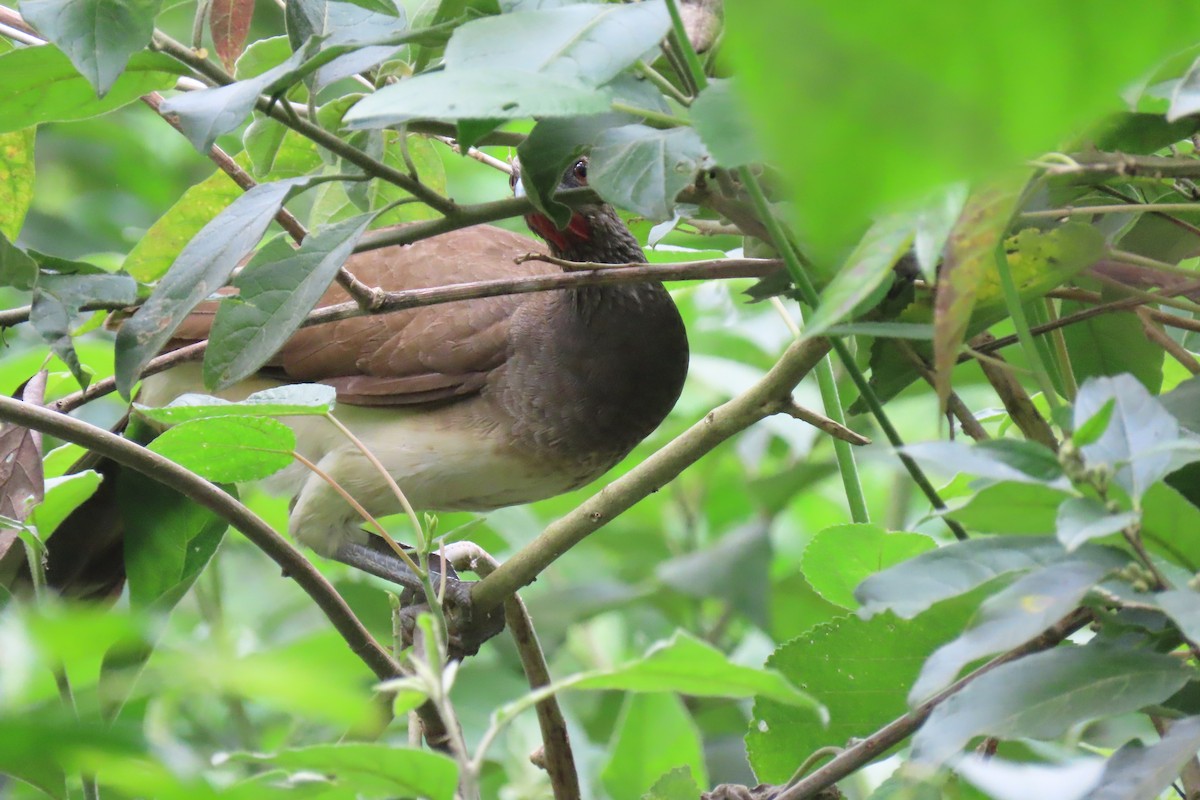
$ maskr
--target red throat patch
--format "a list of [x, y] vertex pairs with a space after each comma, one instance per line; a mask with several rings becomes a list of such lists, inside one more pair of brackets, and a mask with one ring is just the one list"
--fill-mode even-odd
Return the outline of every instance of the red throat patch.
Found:
[[591, 226], [587, 219], [579, 213], [574, 213], [565, 229], [559, 230], [551, 220], [542, 214], [530, 214], [525, 217], [528, 227], [550, 244], [552, 248], [560, 252], [565, 252], [572, 249], [572, 245], [591, 240]]

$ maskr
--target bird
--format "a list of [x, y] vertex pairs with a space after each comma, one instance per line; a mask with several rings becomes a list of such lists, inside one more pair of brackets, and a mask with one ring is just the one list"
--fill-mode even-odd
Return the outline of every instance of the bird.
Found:
[[[664, 420], [682, 392], [690, 353], [683, 319], [665, 287], [656, 280], [637, 283], [582, 287], [475, 299], [327, 323], [298, 330], [258, 373], [219, 394], [237, 400], [259, 390], [294, 383], [323, 383], [336, 389], [338, 418], [370, 448], [416, 508], [429, 511], [487, 511], [548, 498], [586, 485], [613, 467]], [[362, 283], [388, 291], [561, 272], [564, 266], [519, 257], [546, 250], [527, 237], [490, 225], [476, 225], [408, 244], [353, 254], [344, 267]], [[297, 463], [269, 480], [268, 488], [293, 497], [288, 526], [294, 539], [317, 553], [398, 583], [411, 573], [381, 539], [365, 531], [361, 517], [327, 482]], [[558, 259], [579, 262], [628, 263], [646, 261], [639, 243], [611, 206], [598, 202], [579, 207], [562, 230], [536, 210], [525, 221]], [[399, 512], [398, 501], [365, 455], [321, 417], [294, 417], [283, 420], [295, 429], [299, 452], [338, 482], [374, 516]], [[159, 407], [188, 392], [205, 392], [198, 363], [186, 363], [144, 380], [138, 402]], [[210, 300], [193, 311], [174, 332], [170, 348], [207, 338], [218, 304]], [[588, 162], [584, 156], [565, 169], [560, 189], [586, 187]], [[334, 283], [317, 304], [320, 308], [351, 299]], [[51, 586], [70, 576], [56, 574], [53, 550], [46, 571]]]

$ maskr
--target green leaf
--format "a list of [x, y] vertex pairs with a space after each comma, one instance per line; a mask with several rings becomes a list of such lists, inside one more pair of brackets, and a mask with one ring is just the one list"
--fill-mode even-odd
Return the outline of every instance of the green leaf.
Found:
[[278, 247], [263, 247], [234, 279], [233, 284], [240, 291], [236, 297], [224, 300], [219, 306], [210, 333], [211, 343], [204, 357], [204, 383], [215, 390], [223, 389], [254, 373], [282, 347], [321, 298], [375, 215], [366, 214], [311, 232], [296, 250], [280, 239]]
[[162, 113], [176, 115], [181, 130], [197, 150], [207, 152], [218, 136], [234, 130], [248, 118], [261, 94], [272, 94], [285, 88], [294, 80], [294, 73], [306, 59], [312, 55], [312, 47], [298, 50], [283, 63], [257, 76], [227, 85], [180, 94], [164, 101], [161, 107]]
[[655, 570], [656, 578], [677, 591], [695, 597], [720, 597], [728, 602], [730, 608], [744, 614], [753, 623], [763, 628], [769, 626], [768, 597], [771, 548], [766, 525], [749, 524], [722, 537], [712, 546], [687, 553], [658, 565]]
[[1076, 428], [1072, 435], [1072, 442], [1077, 446], [1082, 446], [1095, 444], [1107, 429], [1112, 417], [1115, 406], [1115, 398], [1112, 398], [1101, 407], [1097, 412]]
[[38, 530], [39, 536], [44, 542], [74, 510], [95, 493], [101, 482], [100, 474], [92, 470], [84, 471], [45, 480], [44, 498], [32, 511], [30, 516], [31, 520]]
[[951, 375], [967, 332], [979, 292], [989, 272], [996, 273], [996, 248], [1008, 225], [1014, 208], [1020, 198], [1019, 185], [1009, 181], [984, 187], [968, 197], [960, 217], [951, 229], [945, 247], [945, 259], [938, 274], [934, 313], [933, 367], [940, 407], [944, 409], [951, 389]]
[[[1090, 5], [1085, 19], [1071, 0], [1021, 0], [981, 8], [927, 4], [916, 10], [896, 4], [864, 18], [858, 5], [801, 0], [787, 3], [729, 3], [721, 52], [738, 78], [764, 144], [790, 182], [802, 233], [825, 254], [849, 243], [873, 214], [909, 203], [950, 182], [987, 177], [1059, 147], [1099, 114], [1125, 109], [1121, 93], [1168, 54], [1193, 44], [1200, 9], [1182, 0], [1160, 4], [1123, 26], [1107, 29], [1101, 21], [1115, 18], [1128, 6], [1119, 0], [1104, 0]], [[888, 146], [878, 153], [879, 120], [887, 120]], [[1097, 65], [1096, 50], [1121, 50]], [[1027, 54], [1015, 64], [1012, 53]]]
[[1068, 484], [1055, 454], [1045, 446], [1025, 440], [1007, 439], [995, 439], [971, 444], [939, 441], [918, 443], [904, 447], [905, 452], [914, 459], [940, 471], [950, 470], [995, 480], [1045, 484], [1057, 488], [1066, 488]]
[[710, 159], [698, 135], [691, 128], [656, 129], [643, 125], [629, 125], [606, 130], [599, 135], [591, 152], [588, 173], [588, 182], [605, 200], [654, 220], [662, 220], [671, 218], [675, 196], [692, 182], [699, 171], [707, 168]]
[[[11, 775], [29, 783], [57, 800], [65, 800], [69, 797], [64, 774], [101, 759], [119, 769], [123, 761], [146, 752], [147, 746], [138, 728], [128, 723], [113, 725], [98, 719], [78, 720], [63, 710], [51, 709], [36, 713], [12, 714], [0, 717], [0, 773]], [[10, 785], [14, 794], [20, 790]]]
[[1101, 758], [1076, 758], [1062, 763], [1014, 762], [991, 756], [966, 754], [955, 761], [954, 770], [993, 800], [1027, 800], [1032, 797], [1063, 798], [1083, 798], [1090, 787], [1094, 787], [1102, 772], [1104, 763]]
[[866, 233], [823, 291], [816, 311], [806, 323], [804, 330], [806, 336], [816, 336], [849, 316], [867, 301], [876, 296], [881, 286], [892, 277], [894, 265], [909, 249], [915, 234], [911, 215], [889, 215], [874, 224]]
[[609, 797], [638, 798], [651, 791], [665, 772], [678, 768], [694, 783], [693, 775], [700, 775], [700, 782], [707, 785], [703, 741], [700, 731], [680, 696], [672, 693], [641, 693], [626, 695], [624, 705], [608, 748], [609, 757], [600, 774], [601, 781]]
[[1136, 511], [1117, 513], [1110, 513], [1102, 502], [1092, 497], [1073, 497], [1064, 501], [1059, 509], [1056, 522], [1058, 539], [1069, 551], [1074, 550], [1085, 542], [1117, 533], [1139, 521], [1141, 514]]
[[1069, 555], [1061, 544], [1048, 537], [996, 536], [957, 542], [923, 554], [867, 578], [854, 593], [863, 607], [860, 614], [869, 616], [889, 609], [902, 618], [912, 618], [934, 603], [967, 592], [997, 577], [1015, 572], [1021, 572], [1067, 560], [1091, 562], [1115, 569], [1127, 564], [1128, 558], [1119, 551], [1087, 544]]
[[[1165, 353], [1162, 348], [1147, 337], [1140, 319], [1136, 313], [1118, 311], [1088, 318], [1064, 328], [1063, 333], [1070, 355], [1072, 371], [1079, 381], [1094, 377], [1131, 373], [1153, 393], [1158, 392], [1162, 384]], [[1062, 301], [1061, 316], [1066, 316], [1091, 307], [1074, 301]]]
[[1066, 561], [1041, 568], [1020, 577], [1006, 588], [984, 601], [969, 627], [958, 638], [935, 651], [926, 662], [908, 697], [910, 705], [917, 706], [954, 681], [964, 667], [979, 659], [1012, 649], [1034, 638], [1072, 612], [1095, 584], [1102, 580], [1110, 571], [1105, 564]]
[[773, 670], [755, 669], [734, 664], [715, 648], [680, 630], [671, 638], [652, 647], [643, 658], [608, 670], [588, 673], [569, 681], [572, 688], [618, 690], [632, 692], [672, 692], [705, 697], [766, 697], [786, 705], [802, 708], [817, 718], [820, 706], [812, 697], [798, 689]]
[[91, 302], [132, 304], [136, 301], [137, 288], [133, 279], [126, 275], [98, 274], [54, 274], [42, 272], [34, 291], [30, 316], [30, 322], [59, 358], [66, 364], [82, 387], [86, 387], [90, 377], [84, 372], [74, 348], [72, 324], [84, 304]]
[[1049, 535], [1056, 531], [1056, 520], [1059, 507], [1070, 495], [1064, 490], [1034, 483], [1003, 481], [983, 488], [964, 499], [966, 504], [956, 507], [955, 501], [948, 501], [952, 509], [946, 514], [956, 520], [968, 530], [981, 533], [999, 534]]
[[863, 738], [907, 711], [905, 697], [924, 660], [933, 649], [954, 637], [962, 628], [978, 603], [978, 598], [968, 597], [945, 602], [914, 620], [901, 620], [889, 614], [866, 620], [851, 616], [817, 626], [777, 649], [766, 664], [822, 699], [829, 711], [829, 724], [766, 699], [758, 699], [746, 744], [750, 762], [759, 780], [772, 783], [786, 782], [796, 770], [796, 753], [812, 753], [823, 746], [842, 746], [852, 738]]
[[827, 600], [848, 609], [857, 609], [858, 603], [854, 598], [854, 589], [868, 576], [936, 547], [936, 543], [929, 537], [921, 534], [900, 532], [890, 533], [880, 526], [872, 524], [849, 524], [828, 528], [816, 534], [805, 549], [801, 564], [805, 576], [814, 589]]
[[135, 402], [134, 407], [140, 415], [163, 424], [172, 425], [192, 420], [229, 416], [260, 416], [275, 417], [305, 415], [324, 415], [332, 410], [336, 397], [336, 389], [323, 384], [288, 384], [255, 392], [243, 400], [235, 402], [216, 397], [190, 393], [179, 396], [168, 405], [160, 408], [151, 408]]
[[1088, 800], [1138, 800], [1160, 796], [1171, 787], [1188, 761], [1193, 758], [1200, 747], [1200, 718], [1191, 717], [1171, 722], [1169, 729], [1156, 744], [1146, 748], [1139, 742], [1130, 742], [1122, 746], [1106, 763], [1103, 775], [1096, 787], [1088, 796]]
[[447, 71], [475, 70], [520, 71], [540, 73], [579, 82], [593, 89], [610, 81], [631, 64], [657, 46], [669, 29], [670, 22], [665, 3], [659, 0], [633, 4], [581, 4], [549, 9], [487, 17], [471, 21], [456, 29], [445, 51]]
[[642, 796], [642, 800], [695, 800], [702, 792], [691, 772], [687, 767], [679, 767], [667, 773], [657, 780], [647, 793]]
[[5, 234], [0, 233], [0, 287], [10, 287], [27, 291], [33, 289], [38, 279], [38, 265], [25, 251], [12, 244]]
[[601, 113], [608, 110], [610, 100], [605, 90], [591, 88], [571, 78], [530, 72], [476, 69], [458, 69], [425, 74], [388, 85], [363, 98], [343, 118], [350, 129], [388, 127], [421, 118], [428, 118], [452, 121], [463, 119], [516, 119], [526, 117], [561, 117]]
[[354, 787], [356, 791], [369, 798], [402, 796], [427, 797], [431, 800], [453, 800], [458, 778], [458, 768], [453, 760], [442, 754], [398, 747], [392, 744], [353, 743], [332, 745], [316, 745], [285, 750], [266, 755], [239, 753], [230, 757], [243, 761], [273, 766], [294, 773], [316, 773], [330, 775]]
[[208, 562], [223, 538], [228, 524], [208, 509], [187, 499], [148, 477], [130, 470], [121, 470], [116, 478], [117, 496], [124, 528], [124, 558], [131, 605], [136, 608], [143, 608], [166, 612], [182, 598]]
[[170, 428], [151, 443], [149, 449], [214, 482], [235, 483], [262, 479], [292, 464], [292, 451], [296, 448], [295, 435], [287, 425], [269, 417], [223, 416], [188, 421]]
[[1165, 483], [1156, 483], [1144, 497], [1142, 507], [1142, 537], [1148, 549], [1193, 572], [1200, 571], [1200, 537], [1189, 532], [1200, 531], [1200, 509], [1178, 491]]
[[753, 131], [747, 123], [749, 116], [736, 89], [736, 80], [712, 79], [707, 87], [700, 92], [690, 108], [691, 119], [698, 134], [717, 165], [729, 169], [764, 160]]
[[124, 71], [131, 56], [147, 47], [162, 0], [21, 0], [20, 9], [24, 18], [68, 56], [75, 67], [95, 88], [97, 96], [103, 98]]
[[327, 630], [282, 644], [272, 642], [270, 648], [244, 655], [209, 645], [157, 655], [163, 661], [160, 682], [189, 690], [244, 698], [284, 713], [290, 719], [316, 720], [350, 727], [354, 731], [364, 731], [377, 724], [381, 708], [372, 703], [370, 675], [333, 630]]
[[32, 203], [35, 168], [34, 150], [36, 130], [31, 127], [23, 130], [0, 134], [0, 235], [14, 241], [20, 232], [26, 215]]
[[1005, 739], [1025, 737], [1044, 739], [1057, 737], [1078, 723], [1135, 711], [1146, 705], [1160, 702], [1178, 691], [1194, 672], [1172, 656], [1100, 646], [1062, 646], [1049, 651], [1034, 654], [1000, 666], [970, 682], [967, 686], [936, 707], [913, 741], [913, 760], [938, 766], [957, 754], [975, 737], [984, 735]]
[[517, 148], [521, 171], [521, 185], [535, 207], [558, 225], [565, 226], [574, 212], [569, 207], [552, 199], [552, 195], [561, 182], [564, 172], [571, 162], [591, 146], [603, 131], [629, 121], [625, 115], [608, 113], [588, 116], [544, 119], [538, 121], [529, 135]]
[[204, 180], [188, 189], [177, 202], [150, 227], [125, 258], [122, 269], [140, 282], [152, 282], [162, 277], [190, 241], [223, 210], [242, 195], [242, 191], [224, 171], [218, 170]]
[[293, 190], [307, 184], [308, 179], [297, 178], [254, 186], [239, 197], [199, 232], [187, 245], [151, 295], [137, 312], [123, 324], [117, 336], [116, 369], [117, 387], [128, 398], [143, 368], [165, 345], [180, 322], [195, 306], [224, 284], [242, 257], [256, 245], [277, 212]]
[[1185, 637], [1194, 641], [1200, 639], [1200, 593], [1189, 589], [1180, 589], [1161, 592], [1155, 596], [1156, 601], [1162, 609], [1175, 623]]
[[1200, 375], [1183, 381], [1171, 391], [1158, 397], [1159, 401], [1176, 419], [1181, 426], [1193, 432], [1200, 433]]
[[135, 53], [123, 72], [102, 99], [98, 99], [92, 86], [58, 48], [47, 45], [16, 49], [0, 56], [0, 133], [22, 130], [44, 122], [63, 122], [90, 118], [123, 106], [150, 92], [172, 88], [183, 68], [171, 58], [159, 53]]
[[1179, 435], [1179, 425], [1156, 398], [1133, 376], [1126, 374], [1105, 378], [1091, 378], [1080, 387], [1074, 408], [1075, 426], [1079, 427], [1102, 410], [1111, 401], [1116, 401], [1109, 425], [1094, 443], [1081, 447], [1087, 465], [1107, 464], [1115, 470], [1115, 479], [1137, 503], [1152, 485], [1178, 466], [1169, 450], [1164, 450], [1160, 445], [1177, 442]]
[[312, 60], [322, 64], [313, 73], [313, 87], [318, 90], [336, 81], [370, 69], [395, 55], [408, 34], [417, 37], [421, 32], [409, 32], [407, 20], [402, 8], [389, 0], [359, 0], [355, 2], [298, 2], [287, 7], [285, 11], [289, 39], [296, 50], [301, 50], [305, 41], [314, 37], [322, 52]]
[[1086, 138], [1096, 149], [1103, 151], [1116, 151], [1133, 154], [1150, 154], [1169, 145], [1189, 138], [1200, 126], [1200, 118], [1187, 118], [1169, 123], [1161, 113], [1122, 112], [1112, 115], [1094, 128]]

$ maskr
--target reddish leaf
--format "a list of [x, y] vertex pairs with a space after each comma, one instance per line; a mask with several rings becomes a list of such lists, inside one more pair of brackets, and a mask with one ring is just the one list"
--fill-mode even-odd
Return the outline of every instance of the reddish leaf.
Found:
[[[23, 522], [31, 508], [43, 499], [44, 479], [42, 469], [42, 438], [40, 433], [10, 423], [0, 424], [0, 515]], [[31, 378], [24, 387], [20, 399], [25, 402], [42, 405], [47, 374], [43, 371]], [[0, 559], [4, 556], [17, 539], [17, 531], [2, 528], [0, 532]]]
[[994, 269], [995, 249], [1008, 223], [1019, 193], [1019, 185], [998, 183], [981, 189], [970, 196], [946, 243], [944, 262], [938, 278], [934, 315], [934, 364], [936, 375], [936, 386], [940, 404], [944, 408], [951, 389], [951, 374], [963, 341], [981, 283]]
[[210, 18], [210, 30], [216, 51], [226, 70], [232, 72], [236, 60], [241, 53], [248, 35], [254, 9], [254, 0], [214, 0], [211, 7]]

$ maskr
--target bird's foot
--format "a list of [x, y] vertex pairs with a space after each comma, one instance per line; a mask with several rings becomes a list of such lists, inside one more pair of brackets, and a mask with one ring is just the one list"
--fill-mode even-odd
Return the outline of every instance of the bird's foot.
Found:
[[[432, 583], [440, 592], [444, 579], [445, 591], [442, 601], [449, 637], [449, 657], [459, 659], [477, 653], [481, 645], [504, 630], [504, 615], [502, 606], [483, 613], [474, 607], [470, 591], [473, 582], [460, 580], [452, 565], [444, 564], [437, 555], [431, 555], [429, 566]], [[417, 616], [429, 610], [421, 581], [408, 565], [381, 540], [373, 538], [366, 544], [351, 542], [343, 543], [334, 555], [336, 560], [403, 587], [401, 595], [401, 626], [405, 644], [411, 644]]]
[[[458, 660], [477, 653], [483, 643], [502, 632], [505, 626], [503, 606], [484, 612], [476, 609], [471, 598], [471, 587], [473, 582], [459, 580], [446, 575], [445, 594], [441, 593], [439, 576], [435, 576], [434, 582], [441, 596], [441, 605], [447, 623], [448, 643], [448, 658]], [[412, 644], [417, 618], [430, 610], [423, 592], [406, 589], [401, 596], [401, 628], [404, 644]]]

